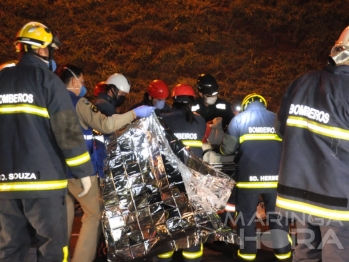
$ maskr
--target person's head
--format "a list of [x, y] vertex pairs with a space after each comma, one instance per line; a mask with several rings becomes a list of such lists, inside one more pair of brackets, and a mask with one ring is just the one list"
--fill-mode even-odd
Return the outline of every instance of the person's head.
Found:
[[100, 93], [106, 93], [106, 85], [105, 81], [100, 81], [102, 82], [98, 82], [95, 86], [93, 90], [93, 94], [96, 98]]
[[154, 80], [152, 81], [151, 81], [148, 87], [148, 97], [152, 104], [154, 106], [158, 109], [163, 109], [164, 107], [166, 98], [169, 96], [169, 89], [167, 85], [164, 81], [160, 80]]
[[53, 59], [53, 55], [54, 51], [58, 49], [61, 44], [57, 36], [54, 36], [50, 29], [49, 29], [44, 25], [38, 22], [29, 22], [22, 27], [17, 33], [14, 43], [16, 47], [16, 51], [21, 53], [25, 53], [29, 52], [37, 56], [45, 61], [49, 67], [51, 71], [55, 71], [56, 64]]
[[186, 112], [186, 120], [189, 122], [193, 122], [194, 120], [193, 112], [191, 110], [192, 105], [195, 97], [195, 93], [192, 87], [186, 84], [177, 84], [172, 91], [172, 95], [173, 103], [172, 107], [178, 110], [182, 110]]
[[258, 94], [254, 93], [247, 95], [243, 100], [241, 104], [241, 111], [245, 111], [249, 104], [253, 103], [254, 102], [258, 102], [262, 104], [266, 107], [267, 107], [267, 102], [264, 97]]
[[115, 105], [116, 107], [120, 106], [124, 103], [125, 99], [125, 95], [129, 93], [130, 91], [130, 83], [128, 79], [123, 75], [118, 73], [115, 73], [108, 77], [108, 79], [104, 82], [106, 83], [105, 90], [106, 94], [111, 97], [115, 100]]
[[329, 59], [330, 64], [335, 65], [349, 65], [349, 26], [344, 29], [339, 38], [335, 43], [336, 44], [332, 47]]
[[212, 75], [208, 74], [202, 74], [198, 76], [197, 81], [197, 86], [199, 94], [204, 100], [205, 104], [209, 105], [213, 105], [216, 101], [218, 96], [218, 88], [219, 88], [218, 84], [216, 80]]
[[61, 79], [64, 83], [69, 91], [73, 92], [76, 96], [80, 96], [81, 97], [85, 95], [87, 91], [87, 90], [84, 84], [85, 82], [83, 74], [83, 69], [74, 65], [70, 64], [69, 64], [62, 66], [57, 70], [57, 74]]

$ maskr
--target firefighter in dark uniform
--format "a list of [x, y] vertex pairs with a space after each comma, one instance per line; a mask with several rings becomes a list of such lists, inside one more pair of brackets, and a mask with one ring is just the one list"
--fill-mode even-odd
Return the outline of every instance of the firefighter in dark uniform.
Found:
[[331, 50], [329, 64], [320, 70], [305, 74], [292, 82], [283, 98], [277, 117], [276, 130], [283, 138], [283, 148], [277, 192], [277, 206], [284, 215], [294, 216], [296, 220], [298, 244], [295, 249], [293, 261], [349, 261], [349, 192], [348, 188], [349, 174], [349, 116], [348, 112], [349, 94], [348, 84], [349, 80], [349, 25], [342, 33]]
[[161, 115], [162, 119], [165, 123], [179, 140], [181, 140], [184, 145], [188, 146], [191, 150], [197, 157], [202, 158], [202, 140], [205, 134], [206, 127], [206, 123], [204, 119], [200, 116], [192, 112], [191, 109], [192, 103], [195, 97], [195, 93], [191, 86], [184, 84], [179, 84], [174, 87], [172, 94], [173, 104], [172, 106], [173, 112]]
[[[173, 104], [172, 106], [173, 112], [161, 116], [163, 122], [166, 128], [169, 127], [170, 131], [185, 145], [189, 145], [193, 153], [198, 157], [202, 157], [201, 139], [203, 138], [205, 132], [206, 124], [205, 120], [201, 116], [197, 115], [191, 111], [192, 102], [195, 97], [195, 93], [191, 86], [184, 84], [179, 84], [174, 87], [172, 94]], [[183, 259], [187, 262], [198, 262], [202, 260], [203, 252], [203, 246], [202, 244], [183, 250], [182, 253]], [[173, 251], [158, 255], [158, 261], [163, 262], [167, 262], [172, 261]]]
[[130, 109], [133, 109], [141, 105], [145, 105], [152, 106], [156, 107], [155, 111], [157, 115], [159, 115], [163, 113], [168, 113], [172, 111], [171, 107], [166, 103], [166, 100], [169, 95], [169, 89], [167, 85], [164, 81], [160, 80], [153, 80], [149, 84], [147, 92], [144, 93], [142, 101], [133, 105], [132, 105]]
[[[87, 147], [94, 164], [95, 171], [91, 176], [92, 186], [88, 194], [83, 198], [78, 199], [77, 195], [79, 191], [79, 181], [72, 176], [71, 172], [68, 172], [68, 187], [69, 193], [67, 197], [68, 215], [68, 237], [71, 233], [74, 219], [74, 198], [80, 203], [84, 214], [78, 240], [75, 247], [72, 262], [77, 261], [93, 261], [96, 255], [97, 243], [100, 237], [101, 229], [100, 220], [102, 213], [102, 207], [99, 198], [99, 192], [98, 179], [96, 175], [97, 167], [98, 162], [103, 163], [104, 159], [100, 159], [95, 157], [92, 128], [99, 132], [109, 134], [119, 129], [125, 125], [132, 122], [136, 117], [137, 108], [124, 114], [115, 114], [110, 117], [107, 117], [99, 112], [95, 106], [90, 103], [87, 99], [83, 97], [87, 91], [84, 82], [83, 69], [69, 63], [59, 68], [57, 73], [62, 80], [66, 85], [73, 103], [75, 107], [82, 129]], [[104, 180], [104, 173], [98, 173], [100, 178]], [[149, 108], [149, 116], [154, 109]]]
[[110, 116], [116, 113], [116, 109], [122, 105], [125, 101], [125, 95], [130, 92], [130, 84], [128, 79], [124, 75], [117, 73], [115, 73], [108, 77], [108, 78], [105, 82], [105, 84], [99, 83], [95, 86], [94, 95], [98, 97], [95, 100], [94, 104], [98, 109], [101, 113], [107, 116]]
[[221, 117], [222, 121], [223, 128], [225, 131], [234, 115], [231, 109], [231, 104], [227, 101], [223, 99], [218, 97], [219, 86], [216, 80], [212, 75], [208, 74], [201, 74], [197, 79], [197, 86], [200, 97], [195, 99], [191, 110], [199, 114], [208, 122], [212, 121], [214, 118]]
[[237, 183], [233, 191], [236, 195], [236, 206], [237, 216], [234, 218], [237, 223], [237, 228], [241, 243], [237, 255], [239, 260], [244, 261], [251, 261], [255, 260], [257, 251], [256, 244], [256, 227], [254, 221], [256, 214], [256, 208], [261, 194], [263, 197], [266, 211], [268, 215], [267, 222], [271, 231], [274, 253], [279, 260], [287, 259], [291, 257], [291, 250], [290, 239], [288, 233], [289, 228], [286, 219], [278, 216], [275, 212], [276, 190], [278, 179], [278, 174], [282, 148], [282, 141], [275, 132], [274, 128], [275, 114], [266, 110], [267, 104], [266, 100], [261, 96], [257, 94], [250, 94], [243, 99], [242, 106], [243, 112], [235, 116], [229, 125], [227, 134], [225, 134], [220, 149], [223, 154], [232, 154], [238, 151], [235, 160], [237, 164], [235, 179]]
[[45, 25], [37, 22], [30, 22], [23, 26], [17, 34], [15, 42], [17, 51], [21, 54], [20, 62], [15, 66], [5, 68], [0, 71], [0, 159], [0, 262], [25, 261], [31, 239], [28, 233], [29, 225], [35, 229], [38, 261], [68, 261], [67, 222], [65, 198], [67, 191], [67, 181], [66, 174], [68, 166], [75, 177], [80, 178], [83, 189], [78, 196], [82, 197], [87, 194], [91, 185], [90, 175], [94, 172], [75, 111], [65, 87], [61, 80], [51, 71], [53, 62], [53, 51], [58, 48], [58, 40]]

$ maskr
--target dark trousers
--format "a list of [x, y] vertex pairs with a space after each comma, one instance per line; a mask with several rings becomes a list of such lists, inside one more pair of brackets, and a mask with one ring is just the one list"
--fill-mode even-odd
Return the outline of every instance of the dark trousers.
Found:
[[334, 227], [323, 225], [313, 225], [305, 221], [297, 221], [297, 245], [293, 257], [293, 261], [297, 262], [301, 261], [306, 262], [344, 262], [349, 260], [349, 228], [341, 227]]
[[[24, 262], [32, 241], [32, 237], [35, 237], [37, 245], [37, 256], [39, 262], [60, 262], [68, 261], [67, 210], [64, 197], [50, 197], [52, 198], [28, 199], [0, 199], [0, 262]], [[34, 236], [31, 228], [35, 229]]]
[[246, 257], [245, 259], [249, 259], [253, 260], [253, 255], [257, 253], [256, 230], [255, 218], [256, 216], [256, 208], [259, 202], [259, 196], [262, 195], [267, 216], [266, 222], [270, 230], [274, 252], [277, 257], [291, 256], [291, 246], [288, 235], [289, 227], [286, 219], [278, 216], [275, 212], [276, 192], [271, 190], [271, 193], [261, 193], [257, 190], [249, 189], [237, 189], [237, 199], [236, 197], [237, 204], [236, 209], [238, 213], [237, 217], [236, 215], [237, 230], [241, 240], [239, 253]]

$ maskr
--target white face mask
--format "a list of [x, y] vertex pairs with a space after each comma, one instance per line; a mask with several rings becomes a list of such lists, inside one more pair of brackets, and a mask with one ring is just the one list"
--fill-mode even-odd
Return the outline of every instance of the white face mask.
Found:
[[208, 97], [204, 96], [205, 102], [206, 104], [211, 105], [215, 104], [215, 103], [217, 100], [217, 96]]

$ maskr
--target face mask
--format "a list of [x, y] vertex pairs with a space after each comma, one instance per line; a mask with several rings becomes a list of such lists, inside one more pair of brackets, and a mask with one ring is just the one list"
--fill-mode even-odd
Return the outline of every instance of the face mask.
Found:
[[57, 65], [55, 61], [55, 60], [52, 59], [48, 61], [44, 61], [47, 65], [49, 67], [50, 71], [55, 72], [56, 68], [57, 70]]
[[87, 90], [85, 86], [83, 85], [82, 85], [80, 90], [79, 97], [83, 97], [87, 92]]
[[165, 100], [157, 100], [154, 106], [158, 109], [160, 109], [160, 110], [164, 108], [165, 102]]
[[50, 61], [49, 59], [49, 69], [53, 72], [55, 72], [57, 68], [57, 64], [56, 64], [55, 60], [51, 59]]
[[117, 107], [122, 105], [125, 101], [125, 96], [119, 96], [121, 95], [117, 96], [116, 100], [114, 101], [116, 102], [115, 105]]
[[205, 103], [207, 103], [209, 105], [213, 105], [217, 100], [217, 96], [210, 97], [206, 97], [205, 95], [204, 100], [205, 98]]

